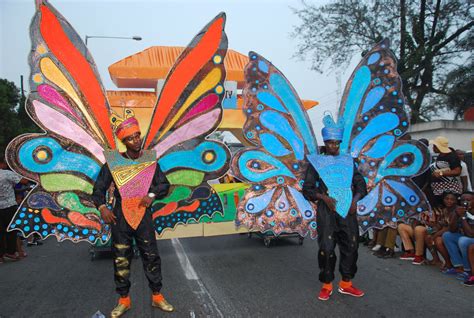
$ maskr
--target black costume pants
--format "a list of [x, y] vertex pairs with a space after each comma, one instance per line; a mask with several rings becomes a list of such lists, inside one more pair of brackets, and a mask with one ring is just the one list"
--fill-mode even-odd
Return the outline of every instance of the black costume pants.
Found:
[[0, 209], [0, 257], [4, 255], [5, 253], [10, 254], [15, 254], [16, 250], [17, 231], [7, 232], [8, 226], [13, 218], [18, 207], [16, 205], [4, 209]]
[[318, 204], [317, 223], [318, 238], [319, 248], [318, 259], [320, 271], [319, 280], [324, 283], [331, 283], [334, 279], [334, 271], [337, 258], [335, 252], [336, 243], [339, 245], [340, 257], [339, 270], [344, 281], [348, 281], [352, 279], [357, 271], [358, 247], [359, 231], [356, 214], [348, 214], [344, 219], [338, 214], [329, 210], [324, 204]]
[[130, 284], [130, 269], [133, 256], [133, 238], [139, 250], [143, 265], [144, 271], [149, 283], [149, 286], [153, 293], [159, 293], [162, 286], [161, 261], [156, 242], [155, 233], [151, 213], [148, 209], [136, 230], [130, 227], [126, 221], [120, 209], [114, 211], [117, 218], [116, 224], [112, 226], [112, 250], [114, 257], [114, 275], [117, 293], [123, 296], [129, 295]]

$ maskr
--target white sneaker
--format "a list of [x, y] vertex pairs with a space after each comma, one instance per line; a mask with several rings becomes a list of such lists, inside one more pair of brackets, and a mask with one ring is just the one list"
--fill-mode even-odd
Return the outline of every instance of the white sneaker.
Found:
[[381, 246], [382, 245], [378, 244], [376, 245], [372, 248], [373, 249], [371, 250], [375, 252], [380, 250]]

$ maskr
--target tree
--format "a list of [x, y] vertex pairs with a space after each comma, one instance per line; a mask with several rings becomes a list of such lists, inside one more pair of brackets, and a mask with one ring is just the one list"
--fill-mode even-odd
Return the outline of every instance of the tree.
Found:
[[437, 115], [440, 109], [446, 108], [450, 111], [454, 112], [454, 119], [462, 120], [465, 111], [469, 108], [474, 106], [474, 62], [468, 63], [470, 64], [460, 66], [447, 74], [445, 80], [443, 81], [446, 85], [441, 89], [447, 93], [430, 103], [428, 109], [431, 108], [433, 113]]
[[23, 133], [30, 132], [36, 132], [40, 130], [29, 117], [24, 109], [25, 100], [24, 96], [20, 96], [20, 92], [13, 82], [11, 82], [5, 79], [0, 79], [0, 152], [4, 152], [9, 142], [15, 137]]
[[4, 151], [9, 141], [14, 138], [17, 134], [20, 123], [17, 114], [17, 108], [20, 98], [18, 89], [13, 82], [9, 82], [8, 80], [4, 79], [0, 79], [0, 113], [2, 114], [0, 117], [0, 151]]
[[[442, 76], [460, 69], [467, 61], [472, 59], [474, 40], [473, 28], [474, 24], [473, 17], [474, 10], [469, 0], [421, 0], [417, 1], [403, 0], [379, 0], [371, 1], [337, 0], [332, 3], [320, 6], [303, 2], [303, 9], [294, 9], [295, 14], [301, 19], [301, 24], [295, 27], [293, 35], [301, 40], [295, 55], [302, 58], [309, 56], [312, 61], [312, 69], [321, 72], [329, 61], [332, 69], [347, 67], [352, 57], [357, 53], [365, 52], [382, 39], [389, 38], [392, 42], [391, 48], [398, 58], [398, 71], [402, 78], [403, 90], [407, 105], [411, 111], [411, 122], [426, 121], [439, 111], [433, 111], [433, 100], [446, 101], [458, 91], [449, 89], [453, 76]], [[448, 106], [443, 104], [444, 109], [454, 108], [455, 103]], [[460, 114], [459, 109], [455, 108], [455, 113]]]

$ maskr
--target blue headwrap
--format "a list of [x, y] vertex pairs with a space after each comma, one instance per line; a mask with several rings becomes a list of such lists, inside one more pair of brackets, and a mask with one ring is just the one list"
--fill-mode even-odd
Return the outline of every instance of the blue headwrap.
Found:
[[344, 121], [342, 117], [339, 120], [337, 124], [335, 122], [331, 115], [325, 115], [323, 118], [324, 129], [323, 127], [322, 132], [323, 141], [334, 140], [342, 141], [343, 137], [344, 128]]

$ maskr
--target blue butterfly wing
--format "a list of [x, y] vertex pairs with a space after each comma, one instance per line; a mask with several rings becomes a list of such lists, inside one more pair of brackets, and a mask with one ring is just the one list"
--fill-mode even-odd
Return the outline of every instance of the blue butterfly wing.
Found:
[[360, 224], [364, 230], [371, 227], [382, 228], [386, 226], [396, 227], [397, 222], [405, 222], [411, 218], [418, 218], [421, 212], [430, 210], [429, 204], [421, 190], [411, 181], [411, 177], [421, 174], [428, 168], [430, 157], [427, 147], [417, 141], [406, 141], [400, 140], [407, 131], [409, 127], [408, 115], [404, 106], [404, 98], [401, 87], [401, 79], [397, 71], [396, 59], [389, 49], [389, 40], [384, 40], [369, 51], [356, 68], [346, 86], [339, 113], [344, 118], [345, 128], [343, 139], [341, 143], [341, 152], [348, 152], [358, 161], [358, 168], [367, 181], [369, 194], [358, 203], [358, 213], [360, 217]]
[[245, 69], [246, 84], [243, 91], [244, 101], [243, 110], [247, 117], [243, 130], [244, 136], [253, 145], [237, 153], [232, 160], [231, 167], [232, 175], [252, 185], [247, 189], [237, 209], [236, 225], [265, 232], [270, 231], [276, 234], [285, 233], [298, 233], [304, 236], [310, 233], [311, 237], [316, 237], [316, 210], [314, 205], [304, 199], [301, 192], [304, 175], [307, 165], [305, 158], [308, 153], [317, 153], [317, 143], [309, 119], [295, 90], [281, 72], [266, 59], [254, 52], [249, 52], [249, 62]]

